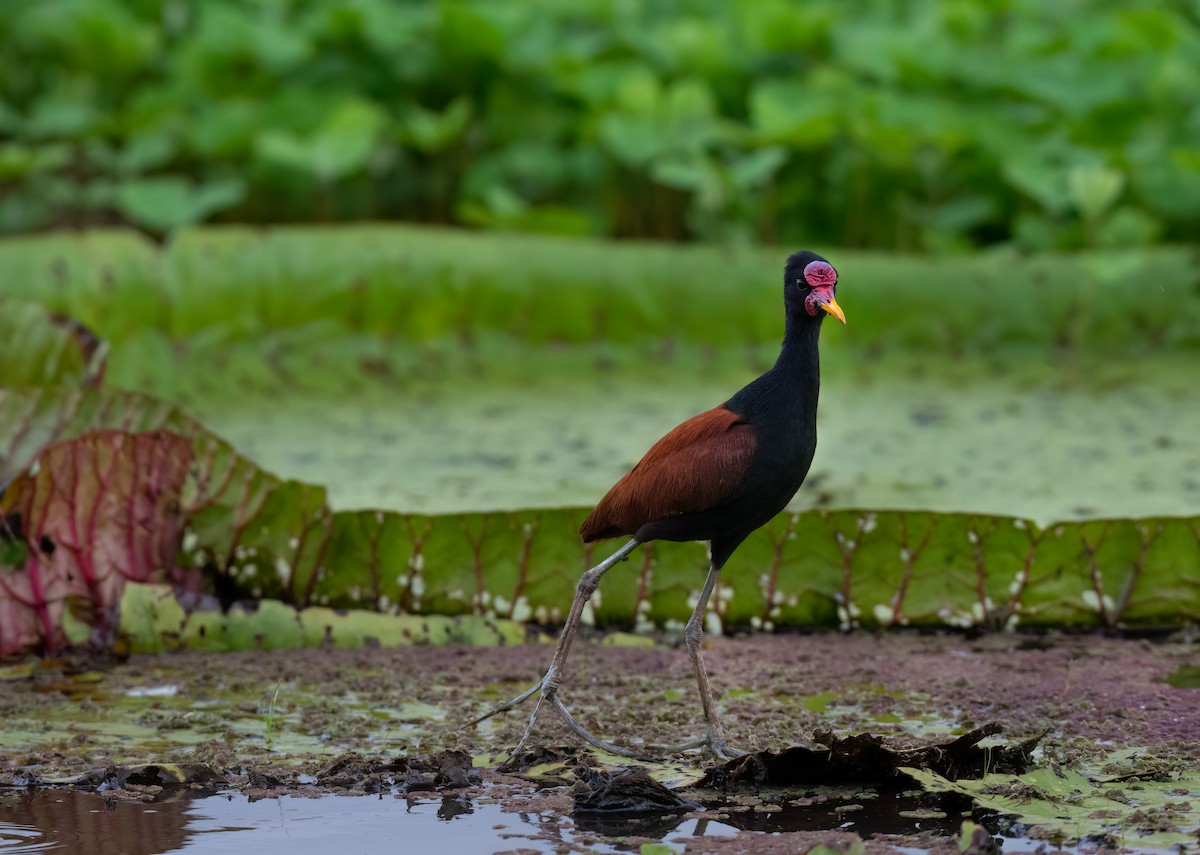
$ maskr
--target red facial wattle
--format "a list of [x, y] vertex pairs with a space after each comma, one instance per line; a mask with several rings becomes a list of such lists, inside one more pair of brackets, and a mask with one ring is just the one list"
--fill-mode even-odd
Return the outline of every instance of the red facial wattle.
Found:
[[823, 261], [812, 261], [803, 270], [804, 279], [811, 289], [805, 300], [805, 308], [810, 316], [816, 317], [820, 309], [832, 315], [844, 324], [846, 323], [844, 314], [834, 297], [834, 287], [837, 281], [837, 273], [831, 265]]
[[806, 283], [811, 287], [815, 288], [824, 286], [833, 287], [837, 281], [837, 274], [835, 270], [827, 261], [813, 261], [805, 266], [803, 273]]

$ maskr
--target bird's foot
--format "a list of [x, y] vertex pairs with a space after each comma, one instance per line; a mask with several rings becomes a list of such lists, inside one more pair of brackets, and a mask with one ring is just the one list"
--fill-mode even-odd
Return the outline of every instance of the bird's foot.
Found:
[[649, 748], [657, 753], [678, 753], [691, 750], [702, 749], [718, 761], [725, 762], [745, 756], [748, 752], [730, 745], [724, 736], [714, 728], [710, 727], [703, 738], [689, 742], [675, 745], [649, 746]]
[[717, 761], [725, 762], [745, 756], [749, 753], [742, 749], [729, 745], [726, 739], [722, 738], [711, 742], [707, 742], [705, 746]]
[[[596, 737], [574, 718], [556, 692], [552, 692], [548, 697], [555, 709], [571, 731], [590, 745], [616, 755], [641, 760], [651, 760], [656, 759], [645, 753], [632, 750]], [[532, 726], [533, 721], [532, 716], [526, 737]]]
[[495, 707], [469, 722], [466, 726], [472, 727], [498, 714], [513, 709], [538, 694], [539, 696], [519, 742], [510, 754], [510, 762], [519, 757], [532, 732], [544, 701], [548, 701], [573, 733], [590, 745], [620, 756], [643, 760], [654, 759], [647, 755], [617, 745], [597, 737], [575, 719], [558, 695], [557, 675], [552, 668], [542, 679], [524, 692], [508, 701]]

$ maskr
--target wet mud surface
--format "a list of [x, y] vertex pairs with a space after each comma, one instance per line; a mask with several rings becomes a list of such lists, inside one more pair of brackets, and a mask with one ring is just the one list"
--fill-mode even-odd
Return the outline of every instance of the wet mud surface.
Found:
[[[521, 737], [529, 705], [469, 730], [462, 723], [535, 682], [552, 651], [545, 643], [493, 648], [424, 648], [137, 656], [123, 663], [78, 662], [7, 666], [0, 674], [0, 817], [31, 812], [39, 800], [83, 789], [103, 805], [127, 811], [222, 793], [228, 804], [365, 795], [408, 806], [428, 806], [451, 826], [459, 814], [519, 817], [519, 840], [494, 839], [490, 851], [632, 851], [659, 841], [690, 852], [802, 852], [819, 842], [845, 849], [861, 839], [870, 852], [905, 847], [958, 852], [963, 820], [981, 820], [996, 834], [1007, 828], [957, 793], [931, 794], [901, 778], [797, 784], [785, 791], [752, 776], [705, 790], [695, 786], [716, 764], [691, 753], [643, 767], [654, 780], [677, 792], [684, 801], [639, 814], [583, 809], [593, 782], [627, 761], [582, 749], [551, 713], [543, 711], [523, 763], [505, 768], [506, 751]], [[732, 743], [750, 751], [784, 752], [865, 734], [897, 752], [951, 742], [971, 730], [999, 722], [1004, 730], [984, 745], [1016, 745], [1040, 737], [1031, 762], [1043, 768], [1083, 768], [1118, 779], [1200, 767], [1200, 692], [1190, 677], [1200, 660], [1200, 645], [1182, 635], [1156, 641], [1090, 635], [996, 635], [980, 637], [899, 633], [884, 635], [782, 635], [711, 639], [705, 656]], [[702, 720], [686, 652], [671, 637], [657, 640], [614, 635], [577, 644], [560, 692], [582, 724], [624, 746], [695, 738]]]

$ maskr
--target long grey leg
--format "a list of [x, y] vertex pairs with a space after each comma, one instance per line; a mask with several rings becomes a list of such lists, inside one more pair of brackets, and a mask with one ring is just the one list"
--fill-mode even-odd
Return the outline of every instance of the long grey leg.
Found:
[[691, 614], [683, 634], [684, 641], [688, 648], [688, 654], [691, 658], [691, 670], [695, 672], [697, 685], [700, 689], [700, 701], [704, 709], [704, 739], [678, 746], [665, 746], [666, 751], [680, 751], [684, 749], [706, 747], [721, 761], [743, 756], [745, 752], [738, 748], [732, 748], [726, 740], [724, 727], [713, 703], [713, 689], [708, 682], [708, 671], [704, 666], [704, 659], [701, 649], [704, 643], [704, 615], [708, 610], [708, 599], [712, 596], [721, 568], [709, 563], [708, 575], [695, 610]]
[[540, 691], [540, 695], [519, 743], [512, 753], [515, 758], [522, 750], [532, 731], [543, 701], [548, 698], [552, 699], [552, 704], [573, 731], [587, 742], [608, 751], [626, 756], [639, 757], [643, 756], [594, 737], [574, 719], [556, 695], [559, 683], [559, 678], [581, 619], [582, 613], [604, 573], [621, 561], [638, 546], [639, 542], [635, 539], [628, 542], [607, 559], [584, 573], [579, 582], [572, 605], [549, 667], [540, 682], [516, 697], [492, 709], [470, 722], [471, 726], [515, 707], [527, 700]]

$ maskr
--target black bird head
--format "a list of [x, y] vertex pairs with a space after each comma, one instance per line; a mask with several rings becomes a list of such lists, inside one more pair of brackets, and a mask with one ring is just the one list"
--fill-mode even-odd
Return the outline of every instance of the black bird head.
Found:
[[843, 311], [836, 302], [835, 295], [838, 278], [837, 272], [829, 262], [819, 255], [810, 251], [803, 251], [792, 254], [788, 259], [785, 269], [785, 304], [789, 314], [803, 314], [820, 319], [822, 310], [835, 317], [845, 325], [846, 321]]

